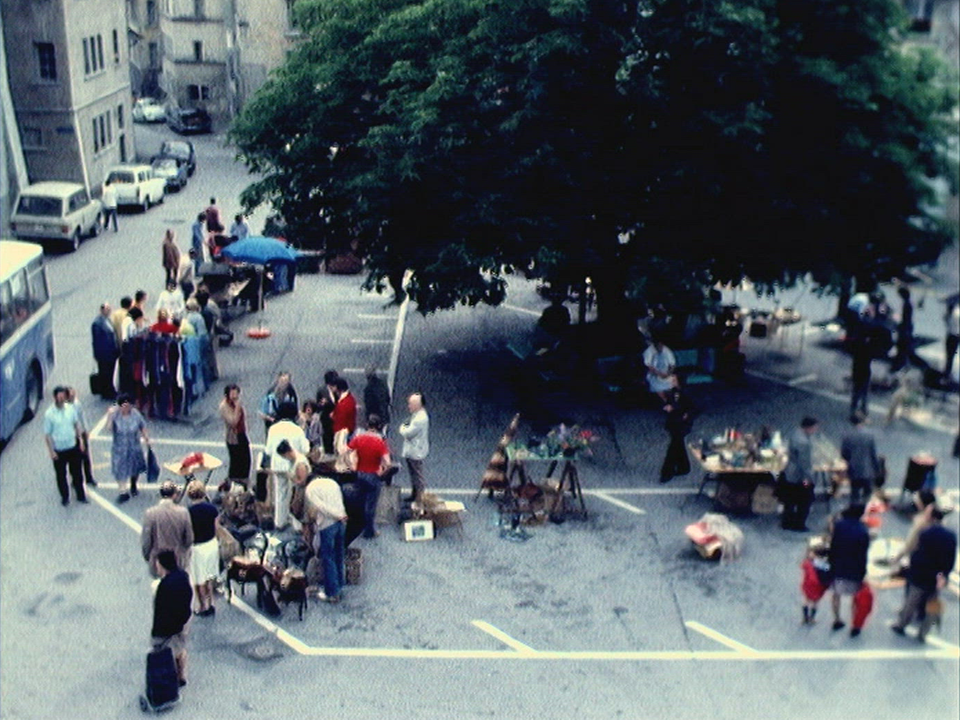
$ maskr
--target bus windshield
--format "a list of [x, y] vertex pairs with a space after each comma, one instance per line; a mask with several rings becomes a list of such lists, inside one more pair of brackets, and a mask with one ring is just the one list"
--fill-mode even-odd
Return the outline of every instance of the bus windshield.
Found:
[[43, 384], [53, 370], [54, 354], [50, 295], [41, 247], [32, 243], [2, 240], [0, 246], [2, 269], [0, 276], [0, 393], [0, 440], [7, 440], [20, 422], [36, 414], [43, 396]]

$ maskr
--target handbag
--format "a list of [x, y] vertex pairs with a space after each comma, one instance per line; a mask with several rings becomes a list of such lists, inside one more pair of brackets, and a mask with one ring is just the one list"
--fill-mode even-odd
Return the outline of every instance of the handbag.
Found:
[[160, 467], [156, 456], [150, 445], [147, 448], [146, 467], [146, 477], [148, 483], [153, 483], [158, 481], [160, 474]]
[[89, 385], [91, 394], [96, 395], [101, 395], [103, 391], [101, 383], [100, 378], [99, 372], [95, 372], [90, 374], [89, 379]]

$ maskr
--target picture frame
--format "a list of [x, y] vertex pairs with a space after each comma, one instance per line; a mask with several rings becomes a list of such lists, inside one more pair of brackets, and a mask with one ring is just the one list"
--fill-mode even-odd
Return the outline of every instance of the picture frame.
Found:
[[434, 522], [428, 518], [427, 520], [410, 520], [403, 523], [403, 537], [404, 541], [409, 542], [425, 541], [434, 539], [435, 535]]

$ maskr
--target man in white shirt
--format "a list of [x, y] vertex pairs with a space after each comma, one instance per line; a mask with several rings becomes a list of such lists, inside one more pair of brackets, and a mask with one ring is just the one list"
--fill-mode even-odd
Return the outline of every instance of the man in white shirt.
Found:
[[185, 309], [185, 303], [182, 291], [176, 282], [172, 281], [167, 283], [166, 289], [160, 292], [157, 300], [156, 309], [157, 313], [164, 309], [167, 313], [167, 316], [172, 319], [182, 317]]
[[[288, 478], [293, 485], [304, 486], [311, 471], [311, 466], [309, 461], [305, 454], [294, 449], [290, 444], [288, 440], [281, 440], [277, 447], [276, 454], [287, 460], [290, 464], [290, 469], [288, 472]], [[294, 517], [289, 520], [295, 530], [301, 530], [302, 528], [298, 517]]]
[[293, 403], [282, 403], [277, 410], [277, 421], [271, 425], [266, 438], [265, 451], [270, 459], [270, 468], [273, 479], [274, 524], [277, 531], [289, 524], [291, 493], [290, 475], [293, 468], [291, 461], [277, 451], [281, 442], [286, 441], [291, 449], [305, 456], [311, 448], [304, 432], [295, 421], [297, 414], [297, 406]]
[[318, 597], [322, 602], [339, 603], [341, 590], [345, 582], [344, 558], [345, 550], [345, 532], [347, 516], [340, 487], [334, 480], [326, 477], [318, 477], [310, 482], [305, 488], [305, 502], [309, 516], [315, 518], [314, 547], [322, 564], [324, 589], [318, 592]]
[[403, 440], [401, 455], [405, 458], [410, 476], [412, 487], [412, 500], [417, 501], [424, 490], [425, 486], [423, 470], [423, 462], [429, 453], [429, 418], [425, 408], [425, 398], [421, 392], [415, 392], [409, 396], [408, 401], [409, 419], [399, 427], [399, 432]]
[[229, 230], [229, 236], [237, 239], [237, 241], [242, 240], [249, 236], [250, 230], [249, 226], [242, 215], [239, 214], [235, 216], [235, 220]]
[[104, 229], [108, 228], [112, 218], [114, 231], [118, 232], [117, 194], [115, 188], [108, 182], [104, 185], [101, 197], [101, 201], [103, 210], [103, 225]]
[[643, 356], [643, 360], [647, 370], [647, 380], [651, 392], [658, 394], [665, 403], [667, 394], [673, 387], [673, 381], [672, 376], [675, 370], [676, 360], [671, 350], [665, 346], [661, 339], [655, 338], [653, 344], [645, 349]]

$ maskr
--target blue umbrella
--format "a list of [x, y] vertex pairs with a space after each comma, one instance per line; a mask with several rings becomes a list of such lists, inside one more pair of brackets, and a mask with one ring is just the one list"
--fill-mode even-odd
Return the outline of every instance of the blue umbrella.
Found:
[[223, 248], [221, 255], [227, 259], [237, 262], [244, 262], [261, 265], [273, 262], [296, 262], [298, 255], [297, 251], [290, 248], [282, 241], [275, 238], [260, 236], [251, 236], [233, 243]]
[[[250, 236], [244, 239], [228, 245], [221, 251], [221, 255], [226, 259], [237, 262], [244, 262], [262, 266], [268, 263], [296, 263], [298, 252], [290, 248], [282, 241], [275, 238], [260, 236]], [[258, 328], [251, 328], [247, 333], [249, 337], [259, 339], [270, 337], [270, 331], [263, 327], [263, 318], [262, 313]], [[262, 306], [263, 281], [261, 277], [260, 287], [260, 306]]]

